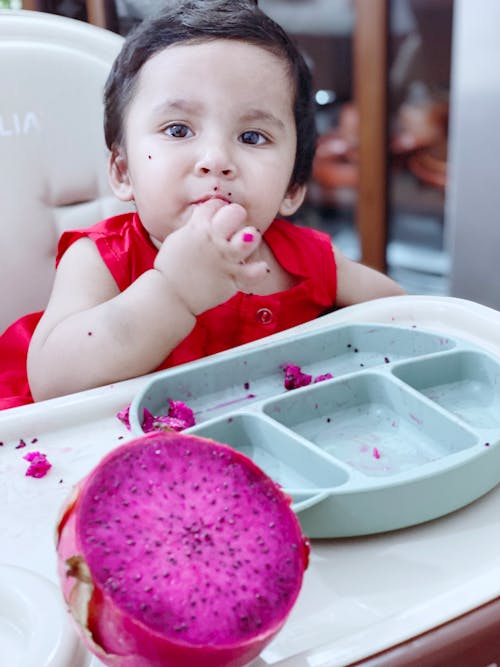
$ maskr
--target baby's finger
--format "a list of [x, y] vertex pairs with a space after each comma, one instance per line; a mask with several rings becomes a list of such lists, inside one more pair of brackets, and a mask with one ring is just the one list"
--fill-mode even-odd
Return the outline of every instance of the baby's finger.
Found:
[[230, 246], [236, 255], [244, 259], [250, 256], [261, 242], [262, 238], [261, 234], [257, 231], [255, 227], [247, 226], [234, 234], [230, 242]]
[[226, 205], [225, 203], [218, 199], [211, 199], [201, 203], [197, 204], [193, 209], [192, 214], [192, 220], [199, 222], [211, 221], [218, 211]]
[[213, 236], [227, 241], [230, 241], [234, 234], [244, 225], [246, 218], [246, 210], [238, 204], [228, 204], [221, 207], [214, 215], [212, 219]]

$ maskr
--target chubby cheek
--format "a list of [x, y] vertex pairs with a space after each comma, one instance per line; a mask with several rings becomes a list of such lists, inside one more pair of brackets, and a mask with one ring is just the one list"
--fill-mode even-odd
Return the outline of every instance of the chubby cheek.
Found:
[[154, 169], [158, 167], [158, 154], [154, 153], [156, 151], [146, 148], [139, 153], [136, 159], [136, 164], [140, 164], [142, 169], [151, 169], [155, 165]]
[[151, 181], [153, 183], [161, 181], [163, 184], [172, 182], [178, 177], [180, 177], [180, 164], [178, 160], [174, 160], [169, 156], [162, 155], [162, 151], [149, 148], [145, 148], [139, 153], [138, 151], [135, 163], [135, 170], [137, 175], [141, 178], [143, 183]]
[[246, 224], [253, 226], [262, 234], [266, 232], [272, 222], [275, 218], [280, 216], [279, 211], [279, 204], [275, 205], [273, 201], [266, 199], [266, 195], [264, 194], [261, 200], [252, 203], [247, 209], [247, 219]]
[[293, 170], [294, 162], [291, 155], [283, 150], [282, 154], [275, 157], [254, 170], [254, 177], [260, 184], [263, 191], [269, 199], [275, 201], [279, 199], [280, 203], [288, 189]]
[[167, 180], [164, 166], [161, 159], [161, 155], [151, 150], [146, 150], [137, 155], [134, 164], [134, 173], [136, 186], [140, 188], [145, 192], [151, 193], [160, 183], [164, 184]]
[[253, 210], [251, 214], [261, 220], [261, 224], [265, 222], [269, 223], [276, 217], [280, 217], [280, 208], [288, 188], [288, 181], [270, 177], [262, 185], [259, 195], [255, 198], [251, 205]]

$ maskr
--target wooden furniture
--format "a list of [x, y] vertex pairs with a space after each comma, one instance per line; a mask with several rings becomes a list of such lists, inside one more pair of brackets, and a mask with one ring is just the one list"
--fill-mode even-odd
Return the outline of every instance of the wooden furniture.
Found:
[[359, 113], [359, 172], [358, 195], [356, 214], [356, 224], [360, 240], [362, 262], [381, 271], [386, 271], [386, 253], [388, 221], [388, 45], [388, 0], [356, 0], [356, 18], [353, 37], [353, 59], [354, 97]]
[[[85, 9], [88, 23], [100, 27], [117, 32], [118, 24], [118, 19], [114, 0], [85, 0], [81, 5], [85, 5]], [[49, 0], [23, 0], [22, 7], [27, 10], [43, 11], [55, 13], [56, 2]]]

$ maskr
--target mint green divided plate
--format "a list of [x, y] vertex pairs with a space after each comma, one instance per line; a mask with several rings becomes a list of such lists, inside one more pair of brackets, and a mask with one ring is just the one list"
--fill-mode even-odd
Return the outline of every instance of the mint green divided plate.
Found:
[[[185, 431], [225, 443], [247, 455], [290, 494], [305, 533], [312, 538], [340, 537], [378, 533], [424, 522], [461, 508], [492, 489], [500, 480], [500, 360], [471, 344], [421, 328], [374, 324], [338, 325], [280, 340], [264, 340], [259, 348], [239, 348], [156, 374], [131, 403], [130, 420], [133, 434], [141, 435], [144, 409], [155, 415], [167, 414], [170, 399], [185, 402], [195, 413], [196, 425]], [[315, 377], [330, 373], [331, 378], [291, 390], [284, 389], [284, 368], [288, 363]]]

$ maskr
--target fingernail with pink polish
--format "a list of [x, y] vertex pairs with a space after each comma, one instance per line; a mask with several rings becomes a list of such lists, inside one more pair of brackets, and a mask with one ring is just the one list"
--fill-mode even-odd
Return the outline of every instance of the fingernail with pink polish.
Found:
[[253, 241], [254, 240], [254, 236], [252, 233], [248, 232], [247, 232], [243, 234], [243, 241], [249, 243]]

